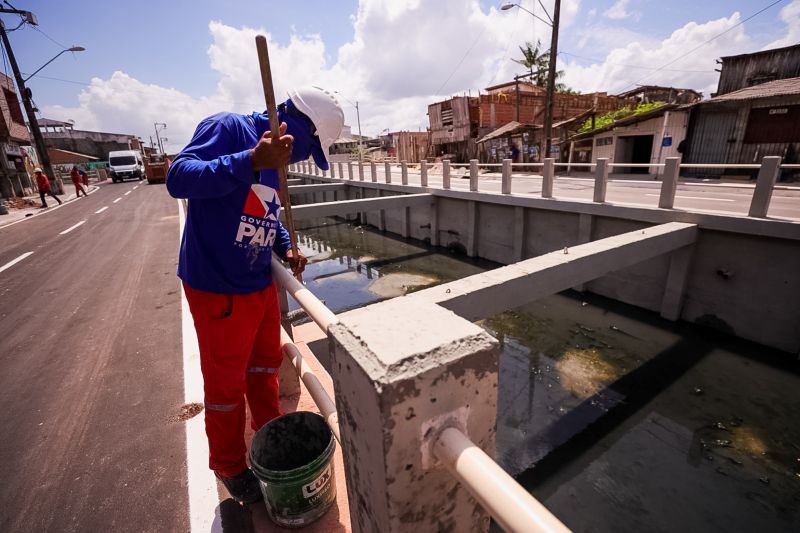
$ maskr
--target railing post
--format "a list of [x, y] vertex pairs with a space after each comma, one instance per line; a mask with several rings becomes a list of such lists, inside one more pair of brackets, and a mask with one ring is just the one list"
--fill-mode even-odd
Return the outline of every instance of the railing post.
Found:
[[385, 183], [391, 183], [391, 166], [390, 164], [387, 160], [384, 164], [385, 176]]
[[502, 162], [501, 189], [501, 194], [511, 194], [512, 161], [511, 159], [504, 159]]
[[658, 207], [664, 209], [673, 209], [679, 176], [680, 158], [674, 157], [666, 158], [665, 163], [664, 172], [662, 176], [662, 182]]
[[[352, 528], [357, 533], [384, 531], [437, 531], [445, 524], [450, 531], [487, 531], [488, 515], [436, 457], [434, 445], [447, 427], [456, 427], [490, 456], [494, 457], [499, 351], [498, 343], [481, 328], [432, 303], [421, 303], [398, 298], [339, 315], [339, 322], [329, 328], [332, 356], [332, 373], [341, 433]], [[423, 332], [402, 343], [395, 340], [409, 331]]]
[[450, 189], [450, 160], [442, 160], [443, 168], [442, 170], [443, 174], [442, 179], [443, 185], [443, 189]]
[[609, 169], [607, 158], [598, 158], [596, 164], [595, 175], [594, 194], [593, 201], [595, 202], [602, 203], [606, 201], [606, 193]]
[[554, 158], [545, 158], [543, 162], [542, 195], [543, 198], [552, 198], [553, 194], [554, 180]]
[[371, 181], [373, 182], [377, 182], [377, 178], [376, 165], [374, 161], [370, 161], [371, 177]]
[[314, 162], [313, 167], [313, 173], [315, 176], [319, 176], [319, 174], [320, 168]]
[[348, 180], [352, 181], [354, 178], [352, 163], [351, 161], [348, 161], [347, 165], [348, 171]]
[[359, 181], [364, 181], [364, 166], [362, 161], [358, 161], [358, 171]]
[[775, 156], [769, 156], [762, 159], [761, 167], [759, 171], [755, 188], [749, 211], [748, 216], [762, 218], [767, 216], [768, 211], [775, 184], [780, 172], [781, 157]]
[[470, 162], [470, 191], [474, 192], [478, 191], [478, 160], [473, 158]]
[[420, 183], [422, 187], [428, 187], [428, 175], [427, 160], [421, 160], [420, 163]]
[[401, 160], [401, 183], [404, 185], [408, 185], [408, 166], [407, 161], [403, 160], [402, 162]]

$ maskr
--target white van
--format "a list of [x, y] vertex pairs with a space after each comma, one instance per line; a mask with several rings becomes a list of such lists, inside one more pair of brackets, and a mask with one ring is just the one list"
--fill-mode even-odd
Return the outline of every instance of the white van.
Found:
[[138, 151], [128, 150], [122, 151], [111, 151], [108, 156], [111, 177], [114, 183], [123, 181], [130, 178], [141, 180], [145, 178], [145, 169], [142, 154]]

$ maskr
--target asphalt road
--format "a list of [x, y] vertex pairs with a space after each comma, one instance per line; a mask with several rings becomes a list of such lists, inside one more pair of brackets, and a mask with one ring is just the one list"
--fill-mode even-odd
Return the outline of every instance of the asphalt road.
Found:
[[[675, 202], [675, 209], [747, 216], [754, 189], [752, 183], [720, 183], [715, 180], [708, 182], [682, 182], [678, 185]], [[657, 207], [662, 182], [648, 179], [616, 179], [612, 177], [607, 186], [607, 202], [619, 205], [644, 206]], [[593, 201], [594, 178], [590, 176], [557, 176], [554, 182], [553, 197], [559, 199]], [[781, 187], [774, 191], [768, 215], [775, 218], [800, 220], [800, 187], [794, 186], [791, 190]], [[522, 195], [541, 196], [542, 180], [538, 175], [515, 175], [512, 179], [512, 193]], [[486, 173], [479, 176], [479, 191], [499, 193], [501, 189], [500, 173]], [[469, 190], [468, 168], [456, 167], [451, 170], [451, 189]], [[438, 174], [431, 169], [428, 174], [429, 187], [442, 188], [441, 168]], [[409, 170], [409, 185], [420, 185], [419, 171]], [[401, 183], [400, 167], [392, 167], [391, 178], [393, 183]], [[378, 181], [383, 182], [385, 172], [383, 164], [378, 164], [375, 169]], [[364, 179], [371, 181], [370, 166], [365, 164]], [[358, 172], [355, 164], [353, 168], [354, 179], [358, 181]], [[346, 180], [348, 175], [346, 164], [343, 169]]]
[[178, 242], [178, 208], [163, 186], [129, 182], [103, 185], [96, 193], [20, 223], [0, 229], [0, 405], [4, 417], [0, 429], [0, 532], [63, 532], [114, 531], [159, 532], [188, 530], [184, 424], [173, 420], [183, 401], [180, 286], [175, 274]]

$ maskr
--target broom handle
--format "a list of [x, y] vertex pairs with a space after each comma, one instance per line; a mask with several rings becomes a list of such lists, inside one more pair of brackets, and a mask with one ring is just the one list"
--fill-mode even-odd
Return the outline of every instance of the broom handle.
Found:
[[[266, 37], [258, 34], [255, 39], [259, 62], [261, 78], [266, 102], [267, 114], [269, 119], [271, 138], [275, 140], [280, 138], [278, 116], [277, 111]], [[290, 238], [291, 251], [294, 258], [298, 257], [297, 240], [292, 215], [290, 198], [287, 179], [286, 168], [282, 166], [278, 168], [279, 184], [279, 196], [284, 210], [286, 225]], [[302, 273], [297, 272], [295, 276], [302, 284]]]

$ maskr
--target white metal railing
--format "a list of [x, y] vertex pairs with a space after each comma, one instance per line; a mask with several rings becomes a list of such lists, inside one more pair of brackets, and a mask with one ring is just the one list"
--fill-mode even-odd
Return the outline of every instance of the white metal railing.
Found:
[[450, 472], [491, 515], [505, 531], [516, 533], [543, 533], [570, 532], [568, 528], [544, 506], [523, 488], [490, 457], [457, 428], [447, 426], [433, 445], [433, 452]]
[[[661, 184], [658, 207], [662, 209], [673, 209], [681, 169], [693, 168], [700, 169], [738, 169], [759, 170], [747, 216], [761, 218], [766, 217], [774, 188], [782, 169], [789, 170], [800, 169], [800, 164], [782, 164], [780, 157], [763, 157], [761, 164], [727, 164], [681, 163], [679, 158], [667, 158], [664, 163], [614, 163], [607, 159], [601, 158], [592, 163], [561, 163], [549, 158], [539, 163], [512, 163], [510, 159], [504, 160], [502, 164], [480, 163], [476, 160], [466, 163], [452, 163], [448, 160], [441, 160], [441, 189], [450, 190], [453, 169], [467, 168], [469, 172], [469, 191], [480, 192], [479, 167], [501, 167], [501, 194], [512, 194], [512, 171], [514, 167], [542, 166], [542, 198], [552, 198], [555, 179], [555, 167], [571, 169], [572, 167], [593, 169], [595, 185], [592, 201], [596, 203], [605, 203], [609, 171], [614, 168], [657, 168]], [[356, 173], [352, 162], [348, 162], [347, 178], [351, 180], [357, 175], [359, 181], [365, 181], [365, 173], [369, 171], [369, 181], [379, 183], [375, 162], [368, 163], [358, 162]], [[318, 175], [310, 163], [303, 162], [292, 166], [292, 170], [302, 176], [313, 177]], [[433, 166], [424, 160], [419, 163], [420, 186], [429, 187], [428, 175]], [[408, 164], [404, 161], [400, 162], [402, 185], [408, 185]], [[391, 170], [385, 170], [383, 183], [392, 183]], [[343, 166], [338, 178], [344, 179]], [[335, 177], [332, 166], [332, 177]]]
[[341, 439], [337, 413], [334, 401], [330, 397], [321, 382], [313, 371], [304, 364], [304, 359], [299, 350], [283, 327], [281, 327], [281, 348], [285, 357], [287, 357], [294, 366], [297, 373], [300, 378], [331, 429], [336, 439], [341, 443]]
[[271, 266], [273, 277], [277, 282], [281, 289], [285, 290], [308, 314], [308, 315], [327, 335], [328, 327], [337, 320], [335, 314], [329, 309], [306, 288], [298, 281], [293, 276], [281, 263], [273, 254]]

